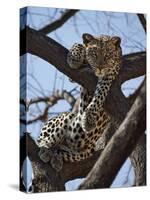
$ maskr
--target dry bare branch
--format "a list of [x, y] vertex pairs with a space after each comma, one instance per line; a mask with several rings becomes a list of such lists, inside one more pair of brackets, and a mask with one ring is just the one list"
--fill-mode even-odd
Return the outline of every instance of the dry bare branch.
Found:
[[20, 119], [20, 122], [28, 125], [37, 122], [39, 120], [43, 121], [44, 123], [47, 120], [48, 116], [48, 112], [49, 108], [56, 104], [58, 101], [63, 99], [67, 101], [70, 104], [71, 108], [73, 107], [76, 101], [76, 100], [71, 93], [72, 92], [68, 92], [65, 90], [61, 90], [63, 91], [55, 90], [52, 95], [48, 97], [39, 97], [25, 101], [25, 100], [21, 98], [20, 103], [25, 106], [26, 111], [28, 111], [30, 106], [34, 104], [36, 104], [42, 102], [46, 103], [46, 107], [44, 109], [43, 113], [37, 116], [30, 120], [26, 121], [26, 119]]
[[49, 24], [40, 29], [39, 31], [45, 34], [47, 34], [59, 28], [60, 27], [73, 16], [80, 10], [70, 9], [72, 10], [67, 10], [62, 14], [60, 18]]

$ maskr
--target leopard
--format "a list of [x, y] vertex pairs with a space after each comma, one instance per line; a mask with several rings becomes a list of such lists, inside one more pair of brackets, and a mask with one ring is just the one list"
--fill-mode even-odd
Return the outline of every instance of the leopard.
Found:
[[104, 104], [110, 90], [113, 82], [116, 78], [121, 68], [122, 64], [122, 56], [121, 41], [120, 37], [116, 36], [101, 35], [96, 37], [85, 32], [82, 36], [83, 44], [75, 43], [70, 49], [67, 56], [67, 60], [68, 66], [74, 70], [77, 70], [85, 64], [89, 65], [97, 77], [97, 82], [95, 90], [93, 94], [90, 93], [87, 88], [81, 86], [80, 91], [80, 101], [79, 105], [78, 112], [75, 113], [71, 111], [70, 112], [62, 113], [59, 115], [50, 119], [45, 123], [37, 140], [37, 144], [40, 149], [39, 156], [42, 161], [46, 163], [50, 162], [52, 167], [58, 171], [62, 170], [63, 162], [72, 162], [81, 161], [88, 158], [93, 155], [95, 151], [97, 142], [101, 136], [102, 136], [110, 121], [110, 117], [108, 113], [104, 110]]

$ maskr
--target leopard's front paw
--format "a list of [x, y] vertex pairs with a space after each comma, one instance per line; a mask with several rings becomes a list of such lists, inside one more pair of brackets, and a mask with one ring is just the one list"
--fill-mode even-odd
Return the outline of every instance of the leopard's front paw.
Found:
[[80, 68], [83, 63], [84, 63], [85, 59], [85, 47], [81, 44], [75, 43], [69, 51], [67, 57], [67, 63], [69, 64], [70, 68], [76, 69]]
[[96, 125], [94, 117], [88, 112], [84, 112], [82, 118], [82, 129], [86, 132], [88, 132], [95, 128]]
[[40, 158], [44, 163], [48, 163], [50, 161], [51, 151], [49, 149], [42, 147], [41, 146], [39, 153], [38, 154]]

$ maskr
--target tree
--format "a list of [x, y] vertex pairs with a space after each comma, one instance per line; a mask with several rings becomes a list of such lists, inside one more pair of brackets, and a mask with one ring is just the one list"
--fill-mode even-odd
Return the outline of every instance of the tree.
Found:
[[[21, 139], [21, 166], [27, 154], [33, 166], [34, 177], [33, 184], [34, 188], [34, 192], [49, 191], [56, 191], [65, 190], [64, 184], [68, 181], [77, 178], [86, 177], [85, 181], [80, 185], [78, 189], [110, 187], [119, 170], [127, 158], [130, 156], [131, 162], [134, 168], [135, 177], [135, 181], [134, 185], [146, 185], [146, 137], [145, 133], [146, 127], [146, 91], [145, 80], [135, 92], [128, 97], [124, 96], [121, 89], [121, 84], [129, 80], [146, 74], [146, 51], [139, 51], [141, 52], [132, 53], [123, 56], [123, 67], [118, 77], [114, 83], [104, 105], [105, 109], [111, 116], [111, 124], [100, 139], [97, 147], [98, 151], [95, 152], [92, 157], [82, 161], [74, 163], [64, 163], [63, 169], [58, 173], [51, 168], [49, 164], [45, 164], [39, 159], [38, 154], [39, 149], [30, 135], [26, 133]], [[76, 19], [76, 14], [82, 11], [78, 10], [65, 10], [58, 19], [38, 30], [36, 30], [26, 25], [20, 32], [20, 56], [29, 53], [39, 57], [51, 64], [74, 81], [88, 89], [91, 93], [94, 91], [97, 81], [97, 79], [93, 73], [89, 68], [84, 67], [78, 70], [74, 74], [74, 70], [70, 69], [67, 63], [66, 58], [68, 50], [59, 43], [46, 35], [47, 34], [61, 27], [72, 17]], [[64, 91], [57, 91], [55, 90], [51, 96], [46, 96], [38, 97], [29, 101], [24, 98], [21, 98], [20, 103], [25, 106], [27, 111], [31, 105], [40, 102], [45, 102], [46, 106], [42, 113], [31, 120], [27, 120], [27, 118], [21, 118], [21, 123], [27, 125], [39, 121], [37, 120], [45, 121], [48, 116], [48, 110], [61, 99], [68, 101], [72, 108], [76, 109], [78, 102], [70, 92]], [[146, 21], [143, 14], [137, 14], [137, 16], [146, 34]], [[25, 149], [25, 144], [29, 145], [25, 152], [22, 147]], [[87, 19], [85, 18], [86, 23], [88, 23]], [[26, 46], [24, 45], [26, 40]]]

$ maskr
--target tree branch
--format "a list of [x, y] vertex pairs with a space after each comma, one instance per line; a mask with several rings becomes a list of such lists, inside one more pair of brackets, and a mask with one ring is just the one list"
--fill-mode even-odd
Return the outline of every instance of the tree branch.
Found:
[[134, 186], [142, 186], [146, 185], [146, 171], [147, 173], [146, 166], [146, 136], [145, 132], [144, 132], [141, 137], [136, 147], [132, 153], [130, 157], [132, 165], [134, 169], [135, 178], [134, 181]]
[[[136, 186], [146, 185], [146, 136], [145, 132], [144, 132], [139, 141], [136, 147], [132, 153], [130, 157], [132, 165], [134, 169], [135, 178], [134, 183], [135, 187]], [[130, 105], [132, 105], [139, 93], [141, 89], [142, 85], [143, 84], [141, 84], [132, 95], [131, 95], [127, 98]]]
[[68, 92], [65, 90], [56, 90], [56, 92], [55, 90], [51, 96], [38, 97], [33, 99], [31, 99], [27, 101], [26, 100], [21, 98], [20, 100], [20, 104], [25, 105], [23, 106], [28, 107], [32, 105], [33, 104], [34, 104], [38, 103], [43, 102], [49, 105], [50, 106], [52, 106], [57, 103], [58, 100], [62, 100], [63, 99], [67, 101], [70, 105], [72, 107], [73, 107], [76, 101], [76, 100], [71, 93], [72, 92]]
[[[22, 119], [20, 119], [20, 123], [27, 125], [29, 125], [36, 122], [40, 120], [40, 121], [45, 122], [47, 119], [48, 121], [48, 111], [50, 106], [48, 105], [47, 105], [44, 110], [43, 113], [27, 121], [27, 118], [26, 120], [27, 116], [25, 119], [20, 118]], [[26, 116], [26, 113], [25, 114]]]
[[59, 28], [60, 27], [73, 16], [80, 10], [70, 9], [72, 10], [67, 10], [62, 14], [60, 18], [49, 24], [39, 30], [41, 32], [45, 34], [47, 34]]
[[[27, 101], [26, 100], [21, 98], [20, 101], [21, 104], [25, 106], [25, 110], [28, 111], [30, 106], [33, 104], [36, 104], [41, 102], [45, 102], [46, 104], [46, 106], [42, 114], [39, 115], [34, 118], [27, 121], [25, 120], [27, 119], [20, 119], [20, 122], [27, 125], [31, 124], [40, 120], [45, 122], [46, 121], [48, 116], [48, 112], [49, 108], [56, 104], [58, 101], [63, 99], [67, 101], [70, 105], [72, 107], [73, 107], [76, 101], [76, 100], [70, 92], [68, 92], [65, 90], [59, 91], [61, 90], [56, 90], [51, 96], [47, 97], [38, 97], [34, 99], [31, 99]], [[26, 113], [23, 114], [26, 115]]]
[[[79, 162], [71, 163], [64, 163], [63, 167], [59, 174], [59, 184], [61, 179], [61, 183], [58, 189], [58, 186], [51, 186], [51, 184], [57, 183], [58, 174], [51, 168], [49, 163], [47, 164], [43, 163], [38, 157], [39, 147], [37, 147], [33, 139], [28, 135], [26, 135], [27, 139], [28, 148], [27, 149], [27, 155], [28, 155], [33, 167], [33, 171], [35, 171], [34, 179], [38, 180], [39, 175], [40, 177], [42, 172], [43, 176], [42, 181], [44, 178], [45, 183], [47, 186], [46, 188], [41, 183], [37, 184], [37, 181], [33, 181], [36, 185], [41, 185], [42, 189], [42, 192], [44, 187], [46, 191], [52, 191], [63, 190], [63, 187], [66, 181], [72, 180], [76, 178], [82, 178], [86, 176], [88, 174], [100, 155], [108, 142], [112, 136], [116, 129], [116, 127], [114, 127], [114, 123], [112, 123], [109, 128], [108, 128], [100, 139], [100, 144], [96, 147], [100, 150], [94, 152], [93, 156], [89, 158]], [[37, 191], [41, 191], [41, 187], [40, 189], [39, 187]], [[51, 187], [48, 187], [49, 183]], [[38, 165], [38, 169], [37, 171], [37, 167]], [[101, 145], [102, 143], [103, 147]]]
[[136, 99], [127, 116], [106, 147], [102, 153], [101, 157], [98, 160], [91, 171], [90, 172], [83, 183], [79, 186], [79, 189], [88, 189], [105, 188], [109, 188], [122, 165], [133, 150], [137, 143], [140, 137], [143, 133], [145, 131], [146, 125], [146, 87], [145, 83], [144, 83], [141, 89], [140, 93]]
[[[67, 56], [68, 50], [58, 43], [52, 39], [39, 32], [32, 29], [28, 27], [25, 27], [27, 28], [23, 30], [22, 29], [20, 38], [21, 50], [20, 54], [22, 55], [28, 52], [41, 58], [53, 65], [60, 71], [69, 77], [73, 80], [86, 88], [90, 91], [94, 91], [97, 82], [97, 78], [95, 76], [93, 72], [88, 66], [75, 71], [68, 66], [67, 61]], [[136, 77], [144, 75], [146, 72], [146, 53], [144, 52], [140, 52], [138, 53], [134, 53], [129, 55], [123, 56], [123, 65], [122, 69], [118, 78], [118, 82], [122, 83], [123, 82]], [[26, 45], [24, 44], [27, 39]], [[93, 84], [88, 84], [91, 83]]]
[[[95, 152], [95, 154], [91, 157], [82, 161], [73, 163], [64, 163], [62, 170], [58, 173], [53, 169], [51, 167], [49, 163], [44, 163], [39, 159], [38, 152], [40, 151], [39, 147], [35, 144], [34, 140], [31, 138], [29, 134], [26, 134], [22, 139], [21, 137], [21, 141], [25, 141], [24, 137], [26, 137], [26, 143], [28, 146], [27, 151], [27, 155], [29, 158], [32, 164], [33, 168], [33, 173], [35, 170], [34, 179], [38, 179], [39, 174], [44, 174], [42, 175], [46, 178], [46, 182], [47, 182], [52, 185], [53, 185], [50, 191], [59, 191], [64, 189], [62, 189], [64, 186], [65, 182], [78, 178], [85, 177], [92, 167], [96, 161], [99, 156], [99, 153], [102, 151]], [[37, 167], [38, 165], [38, 169], [37, 171]]]
[[146, 20], [144, 16], [144, 14], [137, 14], [138, 17], [145, 32], [146, 34]]

